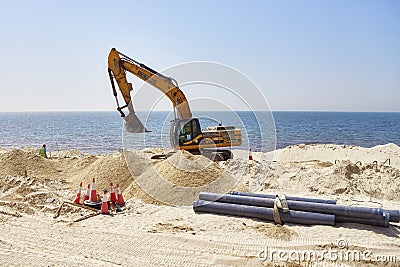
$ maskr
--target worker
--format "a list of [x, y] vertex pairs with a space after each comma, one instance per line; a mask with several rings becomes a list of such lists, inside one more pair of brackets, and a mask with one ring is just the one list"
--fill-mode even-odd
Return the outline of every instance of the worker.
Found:
[[43, 144], [43, 145], [39, 152], [39, 155], [45, 158], [47, 158], [46, 149], [46, 144]]

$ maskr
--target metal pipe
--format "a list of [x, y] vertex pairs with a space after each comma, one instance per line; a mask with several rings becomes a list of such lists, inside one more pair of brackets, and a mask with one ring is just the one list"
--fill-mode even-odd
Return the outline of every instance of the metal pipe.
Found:
[[390, 214], [391, 213], [385, 212], [384, 211], [384, 216], [378, 219], [364, 218], [359, 218], [343, 216], [335, 216], [335, 219], [336, 223], [355, 223], [371, 225], [375, 226], [386, 227], [386, 228], [389, 227], [389, 222], [391, 221]]
[[[299, 201], [287, 200], [287, 203], [290, 210], [321, 213], [328, 214], [361, 218], [369, 218], [378, 219], [383, 216], [383, 209], [379, 208], [372, 208], [336, 205], [326, 204], [322, 203], [304, 202]], [[233, 195], [227, 194], [228, 195], [202, 192], [199, 196], [199, 199], [209, 201], [213, 201], [227, 203], [246, 205], [253, 206], [266, 207], [270, 208], [274, 207], [274, 199], [267, 198], [253, 197], [237, 195]]]
[[396, 222], [396, 223], [400, 222], [400, 211], [398, 210], [386, 210], [385, 208], [384, 212], [386, 212], [390, 214], [390, 222]]
[[[336, 204], [336, 200], [327, 199], [309, 198], [298, 197], [286, 196], [286, 199], [289, 200], [307, 202], [323, 203], [327, 204], [331, 204], [335, 205]], [[255, 197], [274, 198], [277, 196], [275, 195], [264, 194], [258, 193], [254, 193], [242, 192], [232, 191], [228, 194], [236, 195], [249, 196]], [[388, 212], [390, 215], [390, 222], [396, 222], [396, 223], [400, 222], [400, 210], [389, 210], [385, 209], [384, 212]]]
[[[274, 221], [273, 215], [274, 211], [272, 208], [258, 207], [226, 203], [212, 202], [202, 200], [198, 200], [193, 203], [193, 208], [195, 212], [203, 212], [239, 216], [260, 219], [266, 221]], [[290, 223], [310, 225], [314, 225], [318, 224], [325, 225], [329, 225], [333, 226], [335, 223], [335, 216], [330, 214], [313, 213], [309, 212], [295, 211], [292, 210], [286, 213], [279, 211], [280, 218], [283, 223]]]
[[[331, 204], [335, 205], [336, 204], [336, 200], [330, 200], [314, 198], [308, 198], [298, 197], [286, 196], [286, 199], [289, 200], [299, 201], [308, 202], [320, 203]], [[270, 198], [276, 199], [276, 195], [265, 194], [257, 193], [239, 192], [235, 191], [232, 191], [228, 194], [234, 195], [238, 195], [255, 197]]]

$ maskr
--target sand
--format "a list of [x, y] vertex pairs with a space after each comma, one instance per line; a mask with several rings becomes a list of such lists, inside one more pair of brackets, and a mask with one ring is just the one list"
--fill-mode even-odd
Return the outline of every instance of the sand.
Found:
[[[234, 178], [230, 175], [220, 166], [216, 163], [200, 155], [193, 155], [185, 151], [178, 151], [166, 160], [154, 161], [150, 164], [146, 164], [149, 160], [147, 155], [143, 155], [140, 151], [130, 151], [126, 156], [128, 166], [132, 173], [134, 181], [126, 191], [128, 198], [136, 195], [138, 187], [150, 195], [159, 203], [168, 205], [189, 206], [197, 199], [200, 192], [205, 191], [220, 193], [225, 193], [231, 190], [246, 190], [246, 187], [241, 184], [239, 180]], [[142, 200], [148, 202], [146, 195]]]
[[[298, 145], [275, 151], [274, 162], [263, 162], [263, 154], [253, 153], [254, 160], [249, 164], [247, 160], [243, 159], [243, 151], [235, 151], [238, 158], [222, 163], [229, 173], [235, 176], [242, 175], [247, 184], [254, 179], [263, 181], [259, 191], [278, 192], [282, 191], [293, 194], [314, 195], [333, 195], [337, 196], [358, 195], [389, 200], [400, 200], [400, 148], [393, 144], [374, 147], [369, 149], [360, 147], [332, 145]], [[386, 161], [390, 158], [390, 164]]]
[[[377, 266], [400, 266], [400, 225], [393, 222], [389, 228], [384, 228], [355, 224], [339, 224], [335, 226], [306, 226], [290, 224], [280, 226], [258, 220], [209, 214], [195, 214], [189, 204], [200, 190], [213, 192], [235, 190], [246, 190], [252, 184], [259, 184], [258, 191], [266, 193], [285, 193], [289, 195], [332, 198], [343, 204], [394, 209], [400, 209], [400, 148], [393, 144], [367, 148], [326, 144], [292, 146], [268, 154], [253, 152], [254, 161], [248, 161], [247, 151], [234, 150], [234, 159], [225, 162], [213, 163], [202, 157], [178, 152], [166, 160], [155, 160], [149, 159], [158, 149], [148, 149], [141, 151], [116, 152], [108, 155], [87, 155], [78, 151], [63, 151], [49, 159], [40, 158], [34, 149], [0, 150], [0, 265], [23, 266], [29, 265], [38, 266], [195, 266], [273, 266], [271, 260], [259, 260], [265, 251], [302, 251], [306, 249], [318, 251], [327, 250], [371, 252], [372, 257], [359, 261], [346, 259], [324, 260], [318, 264], [348, 266], [364, 265]], [[87, 183], [94, 177], [98, 181], [98, 188], [106, 187], [110, 181], [121, 184], [127, 205], [124, 211], [113, 216], [100, 215], [75, 223], [71, 222], [92, 212], [75, 207], [66, 206], [62, 209], [59, 217], [54, 220], [53, 215], [63, 201], [73, 199], [79, 182]], [[310, 266], [314, 261], [308, 261], [280, 259], [280, 264], [291, 266]], [[346, 240], [349, 249], [337, 249], [338, 240]], [[397, 263], [387, 262], [395, 255]], [[381, 256], [387, 256], [384, 263]]]

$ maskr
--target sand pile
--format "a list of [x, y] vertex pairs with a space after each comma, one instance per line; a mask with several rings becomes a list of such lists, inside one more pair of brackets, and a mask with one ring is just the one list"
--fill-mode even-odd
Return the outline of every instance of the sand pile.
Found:
[[122, 154], [118, 152], [104, 156], [95, 156], [91, 155], [79, 156], [71, 156], [74, 155], [83, 155], [82, 153], [74, 151], [59, 152], [72, 155], [67, 158], [59, 158], [46, 159], [36, 154], [35, 151], [16, 149], [0, 154], [0, 177], [11, 176], [26, 176], [43, 179], [61, 179], [66, 180], [70, 188], [75, 191], [80, 181], [88, 184], [95, 177], [99, 188], [108, 186], [109, 182], [119, 183], [123, 190], [132, 182], [132, 179]]
[[135, 179], [143, 173], [147, 168], [152, 168], [153, 164], [152, 160], [149, 159], [149, 155], [144, 151], [132, 150], [125, 150], [123, 153], [124, 158], [130, 175], [131, 182], [123, 192], [125, 199], [138, 198], [142, 200], [143, 202], [152, 204], [161, 205], [162, 203], [152, 197], [148, 194], [136, 183]]
[[[237, 180], [228, 174], [216, 163], [201, 155], [193, 155], [185, 151], [179, 151], [167, 159], [161, 161], [157, 161], [143, 169], [143, 173], [135, 178], [135, 183], [130, 186], [126, 191], [128, 197], [136, 196], [138, 186], [150, 195], [156, 198], [157, 202], [161, 202], [166, 204], [179, 205], [192, 205], [193, 201], [198, 198], [200, 192], [205, 191], [221, 193], [225, 193], [231, 190], [247, 190]], [[136, 154], [136, 158], [141, 158], [142, 155]], [[136, 162], [135, 159], [128, 160], [128, 166], [130, 161]]]
[[161, 176], [166, 180], [175, 185], [185, 187], [196, 187], [208, 184], [214, 181], [220, 177], [224, 171], [219, 165], [207, 158], [201, 155], [194, 155], [186, 151], [179, 151], [169, 158], [155, 165], [154, 167], [159, 174]]
[[[69, 189], [69, 198], [73, 197], [81, 180], [84, 188], [95, 177], [97, 188], [100, 189], [108, 187], [111, 180], [114, 184], [119, 183], [122, 191], [132, 184], [133, 179], [125, 161], [124, 155], [118, 152], [103, 156], [83, 155], [82, 153], [74, 151], [59, 152], [70, 157], [46, 159], [37, 155], [36, 150], [29, 149], [16, 149], [4, 152], [0, 154], [0, 178], [13, 177], [17, 177], [30, 178], [43, 181], [47, 180], [51, 181], [56, 180], [60, 180], [64, 182], [66, 188]], [[147, 159], [139, 161], [135, 160], [132, 174], [140, 175], [146, 166], [151, 165], [151, 160]], [[132, 196], [141, 198], [146, 202], [152, 202], [152, 199], [136, 186], [135, 192]], [[135, 188], [135, 185], [130, 186]]]
[[376, 160], [380, 166], [390, 158], [390, 165], [400, 170], [400, 147], [395, 144], [390, 143], [383, 145], [379, 145], [371, 148], [367, 148], [355, 146], [328, 144], [308, 144], [310, 145], [300, 144], [287, 147], [283, 149], [276, 150], [274, 154], [274, 160], [281, 162], [292, 162], [314, 160], [334, 162], [338, 160], [349, 160], [354, 163], [359, 161], [364, 164], [372, 163]]
[[[395, 166], [382, 163], [385, 161], [377, 163], [365, 162], [360, 151], [364, 150], [370, 158], [386, 159], [390, 154], [392, 161], [396, 162], [399, 150], [397, 146], [389, 145], [368, 149], [356, 147], [346, 147], [331, 145], [317, 145], [303, 146], [299, 145], [294, 147], [289, 147], [278, 152], [277, 161], [267, 164], [256, 160], [250, 161], [238, 158], [222, 164], [226, 171], [238, 179], [242, 177], [246, 184], [250, 184], [255, 181], [263, 183], [260, 190], [266, 192], [279, 192], [302, 195], [312, 195], [316, 193], [322, 195], [360, 195], [389, 200], [395, 200], [400, 198], [400, 170]], [[325, 152], [321, 158], [316, 147]], [[301, 147], [305, 151], [303, 156], [306, 160], [301, 160]], [[336, 164], [328, 160], [337, 158]], [[352, 161], [347, 158], [355, 159], [358, 161]], [[287, 157], [283, 156], [287, 150]], [[309, 150], [314, 151], [313, 156]]]
[[[63, 180], [70, 191], [71, 198], [82, 180], [84, 188], [95, 177], [97, 189], [107, 188], [110, 182], [119, 184], [127, 198], [136, 197], [147, 203], [159, 204], [163, 201], [155, 200], [151, 195], [161, 195], [161, 200], [165, 200], [163, 196], [170, 192], [171, 196], [176, 195], [172, 192], [177, 187], [193, 187], [197, 188], [214, 182], [223, 175], [223, 180], [215, 183], [214, 188], [223, 188], [233, 189], [235, 181], [223, 174], [223, 170], [217, 164], [202, 156], [195, 156], [185, 151], [176, 153], [167, 160], [149, 160], [149, 154], [144, 151], [126, 151], [122, 154], [118, 152], [102, 156], [84, 155], [75, 151], [70, 152], [71, 157], [46, 159], [38, 155], [34, 149], [16, 149], [0, 154], [0, 161], [0, 177], [31, 177], [35, 179]], [[158, 187], [158, 182], [150, 184], [160, 177], [168, 185], [164, 188], [153, 190]], [[193, 201], [197, 193], [191, 193]], [[140, 187], [134, 180], [141, 181]], [[175, 197], [184, 197], [179, 194]]]
[[15, 176], [32, 176], [45, 177], [47, 178], [56, 176], [59, 172], [55, 163], [45, 159], [41, 157], [33, 152], [27, 152], [19, 149], [16, 149], [0, 154], [0, 178], [8, 175]]
[[[166, 181], [178, 186], [197, 186], [210, 183], [220, 176], [222, 172], [218, 165], [201, 156], [193, 156], [185, 151], [185, 158], [175, 156], [171, 157], [171, 161], [153, 161], [149, 159], [149, 155], [142, 151], [125, 151], [124, 154], [118, 152], [103, 156], [83, 155], [75, 151], [70, 152], [71, 157], [46, 159], [37, 155], [36, 151], [32, 149], [16, 149], [5, 152], [0, 155], [0, 177], [31, 177], [35, 179], [63, 180], [71, 191], [70, 195], [73, 196], [78, 186], [79, 182], [83, 182], [85, 188], [87, 184], [91, 182], [92, 178], [96, 179], [97, 188], [100, 189], [108, 187], [111, 180], [114, 184], [119, 183], [121, 188], [128, 197], [137, 197], [148, 203], [155, 203], [160, 204], [145, 192], [134, 182], [134, 178], [141, 176], [145, 179], [146, 175], [159, 177], [150, 173], [153, 171], [160, 172], [161, 176], [166, 178]], [[196, 172], [203, 166], [209, 166], [204, 171]], [[179, 166], [176, 168], [169, 163]], [[124, 191], [128, 186], [130, 190]]]
[[250, 161], [246, 159], [238, 158], [236, 159], [230, 160], [223, 162], [219, 162], [220, 165], [225, 171], [252, 191], [256, 191], [261, 189], [260, 186], [264, 181], [267, 173], [268, 173], [270, 164], [267, 162], [262, 162], [255, 160]]
[[123, 190], [132, 182], [132, 178], [130, 174], [124, 159], [121, 153], [114, 153], [104, 156], [90, 156], [80, 159], [71, 160], [74, 162], [71, 166], [70, 172], [72, 175], [68, 179], [68, 181], [71, 185], [76, 187], [79, 182], [83, 181], [85, 185], [91, 182], [93, 178], [95, 178], [97, 187], [99, 190], [103, 188], [108, 188], [111, 181], [115, 184], [119, 183], [122, 190]]

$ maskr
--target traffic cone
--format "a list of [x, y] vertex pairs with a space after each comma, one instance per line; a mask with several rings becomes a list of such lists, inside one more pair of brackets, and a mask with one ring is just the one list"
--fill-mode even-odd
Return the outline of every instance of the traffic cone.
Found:
[[77, 192], [77, 194], [75, 200], [73, 202], [77, 204], [80, 204], [81, 193], [82, 187], [82, 183], [81, 181]]
[[92, 186], [90, 194], [90, 201], [93, 202], [98, 202], [96, 190], [95, 179], [94, 177], [92, 181]]
[[101, 213], [104, 214], [109, 214], [108, 204], [108, 200], [107, 191], [106, 189], [102, 191], [104, 192], [103, 196], [101, 208]]
[[249, 150], [249, 160], [253, 160], [251, 147]]
[[90, 182], [87, 187], [86, 194], [85, 193], [83, 201], [89, 200], [90, 196], [89, 198], [90, 194]]
[[125, 201], [124, 200], [120, 189], [119, 184], [116, 185], [117, 189], [117, 205], [121, 206], [125, 205]]
[[113, 203], [117, 202], [117, 198], [114, 190], [113, 184], [114, 183], [110, 182], [110, 201]]

